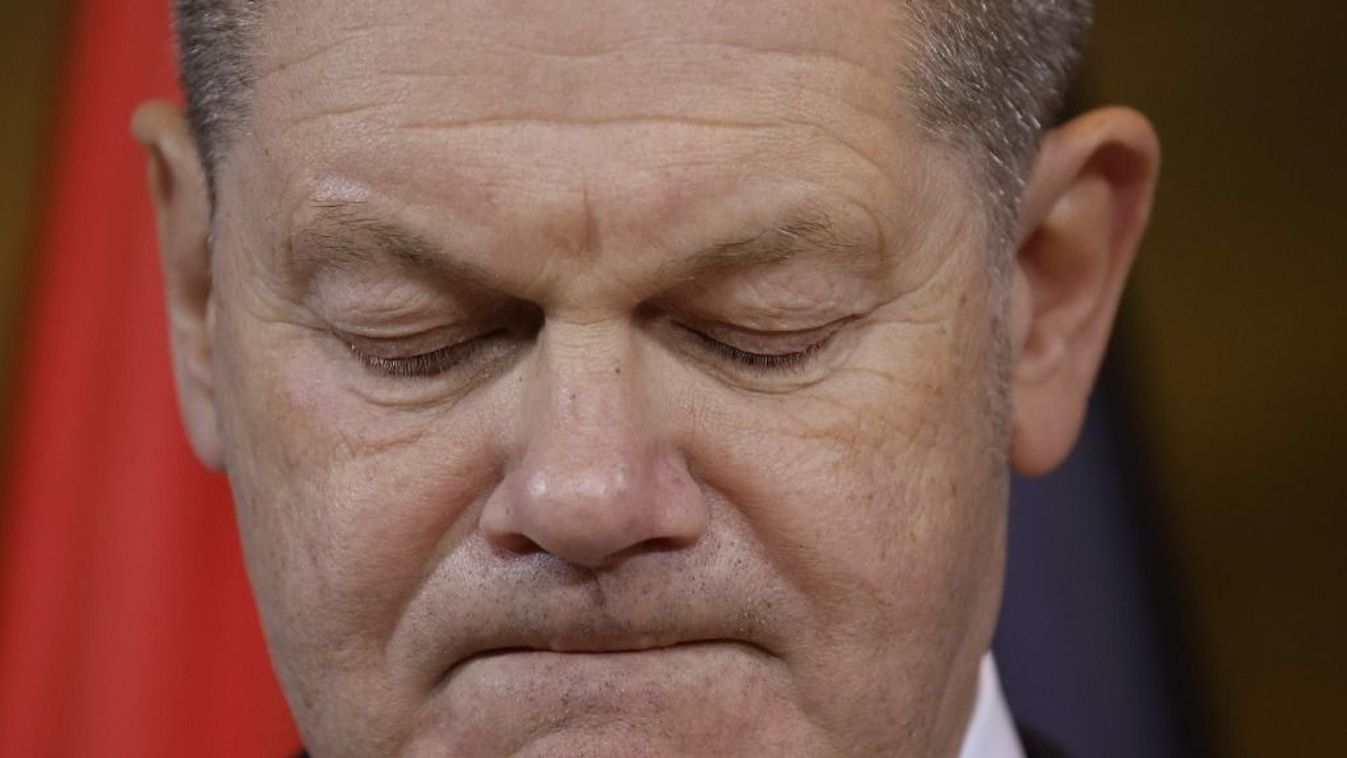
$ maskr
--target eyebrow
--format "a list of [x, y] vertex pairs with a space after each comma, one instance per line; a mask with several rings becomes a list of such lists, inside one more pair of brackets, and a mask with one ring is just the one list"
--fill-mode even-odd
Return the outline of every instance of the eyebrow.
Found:
[[359, 203], [335, 203], [319, 206], [316, 216], [295, 235], [289, 248], [286, 266], [294, 281], [307, 285], [316, 275], [325, 270], [349, 270], [390, 263], [415, 272], [429, 273], [437, 278], [471, 285], [484, 289], [500, 288], [500, 277], [487, 269], [464, 260], [461, 256], [451, 255], [420, 234], [402, 226], [365, 215]]
[[[294, 236], [286, 265], [295, 281], [305, 285], [323, 270], [355, 269], [391, 263], [418, 273], [486, 290], [502, 290], [502, 277], [486, 268], [468, 261], [410, 229], [366, 214], [361, 203], [342, 202], [320, 206], [315, 217]], [[682, 283], [761, 266], [783, 263], [801, 256], [817, 256], [869, 275], [888, 267], [876, 228], [868, 230], [838, 223], [834, 216], [816, 207], [794, 212], [759, 233], [712, 244], [689, 257], [666, 262], [655, 269], [655, 281]]]
[[669, 261], [659, 271], [673, 279], [685, 281], [761, 266], [782, 263], [801, 256], [814, 256], [869, 273], [884, 267], [886, 263], [876, 229], [869, 233], [838, 222], [832, 215], [820, 209], [813, 208], [793, 213], [761, 232], [746, 238], [722, 242], [711, 246], [685, 260]]

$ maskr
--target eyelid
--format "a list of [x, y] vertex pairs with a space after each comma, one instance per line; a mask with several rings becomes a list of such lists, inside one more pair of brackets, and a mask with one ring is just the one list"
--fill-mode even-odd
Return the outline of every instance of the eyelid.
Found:
[[[800, 330], [773, 332], [720, 325], [716, 326], [695, 326], [679, 323], [679, 329], [697, 340], [698, 346], [713, 353], [716, 357], [745, 369], [768, 373], [788, 373], [805, 368], [824, 350], [846, 323], [854, 319], [846, 318], [818, 327]], [[726, 333], [749, 335], [759, 340], [790, 339], [794, 342], [788, 349], [771, 350], [756, 346], [749, 347], [734, 341]]]
[[388, 359], [394, 359], [435, 352], [456, 344], [468, 341], [480, 335], [464, 334], [453, 334], [453, 330], [445, 328], [435, 328], [408, 334], [371, 334], [356, 330], [333, 327], [333, 333], [358, 354]]
[[[534, 306], [523, 305], [512, 311], [502, 309], [483, 315], [490, 317], [471, 325], [442, 326], [404, 335], [362, 334], [358, 331], [331, 327], [331, 331], [369, 371], [383, 377], [431, 379], [471, 362], [480, 362], [492, 356], [500, 357], [515, 346], [531, 339], [542, 326], [542, 312]], [[487, 351], [491, 355], [478, 359], [481, 351]]]
[[770, 354], [781, 354], [795, 352], [826, 341], [855, 317], [845, 317], [821, 325], [800, 329], [778, 330], [763, 330], [721, 323], [706, 323], [690, 322], [686, 327], [711, 339], [747, 352]]
[[[409, 343], [405, 340], [386, 338], [368, 338], [350, 334], [337, 334], [350, 352], [367, 370], [380, 376], [395, 379], [430, 379], [446, 373], [472, 360], [480, 350], [487, 348], [494, 339], [503, 335], [506, 330], [497, 329], [465, 339], [453, 340], [438, 339], [439, 346], [425, 346], [430, 334], [442, 333], [446, 330], [435, 330], [411, 337], [420, 344], [415, 347], [406, 347]], [[399, 343], [405, 346], [400, 351], [393, 351], [387, 348]]]

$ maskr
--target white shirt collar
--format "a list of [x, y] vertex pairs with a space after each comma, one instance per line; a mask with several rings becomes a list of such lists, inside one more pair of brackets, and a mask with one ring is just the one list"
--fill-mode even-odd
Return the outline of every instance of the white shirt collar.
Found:
[[989, 652], [983, 659], [980, 667], [977, 697], [959, 754], [960, 758], [1024, 758], [1023, 750], [1001, 688], [995, 664]]

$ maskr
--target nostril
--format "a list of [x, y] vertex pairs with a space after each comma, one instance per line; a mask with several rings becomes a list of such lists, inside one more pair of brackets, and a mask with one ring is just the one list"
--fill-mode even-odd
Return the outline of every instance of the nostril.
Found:
[[650, 538], [649, 539], [633, 547], [632, 552], [648, 553], [663, 552], [668, 552], [680, 549], [685, 546], [681, 540], [669, 537]]
[[675, 552], [689, 547], [696, 540], [688, 540], [672, 537], [659, 537], [646, 540], [613, 554], [609, 559], [610, 563], [617, 562], [633, 556], [649, 554]]
[[544, 548], [533, 540], [522, 534], [515, 532], [496, 536], [492, 541], [501, 550], [523, 556], [544, 552]]

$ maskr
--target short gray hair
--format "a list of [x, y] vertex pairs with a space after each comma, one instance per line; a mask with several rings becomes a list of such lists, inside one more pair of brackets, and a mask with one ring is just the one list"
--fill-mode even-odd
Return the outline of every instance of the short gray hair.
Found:
[[[1008, 234], [1040, 136], [1056, 116], [1083, 51], [1092, 18], [1092, 0], [901, 0], [916, 25], [910, 40], [915, 65], [905, 82], [917, 106], [920, 122], [929, 136], [952, 146], [968, 158], [985, 194], [990, 226], [999, 237]], [[230, 138], [241, 128], [247, 112], [247, 96], [254, 80], [247, 49], [258, 34], [263, 0], [174, 0], [180, 68], [189, 119], [214, 193], [215, 170], [222, 161]]]
[[918, 28], [912, 46], [914, 69], [907, 81], [922, 125], [930, 136], [954, 145], [962, 155], [968, 155], [986, 193], [992, 228], [1002, 236], [1010, 235], [1028, 172], [1037, 154], [1040, 136], [1056, 122], [1085, 48], [1093, 17], [1093, 0], [906, 0]]

